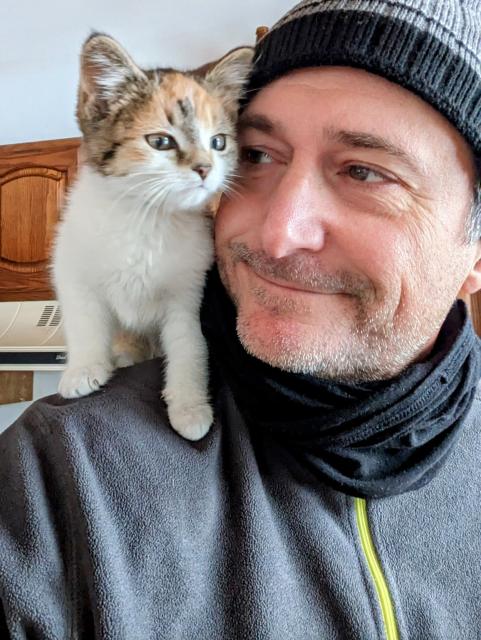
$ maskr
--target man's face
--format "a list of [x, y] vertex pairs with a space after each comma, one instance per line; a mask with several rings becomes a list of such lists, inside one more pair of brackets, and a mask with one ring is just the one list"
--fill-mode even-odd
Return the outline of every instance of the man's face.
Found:
[[323, 68], [296, 71], [268, 85], [251, 101], [240, 122], [241, 164], [236, 196], [224, 197], [216, 219], [216, 248], [221, 277], [238, 309], [238, 334], [247, 352], [281, 369], [346, 380], [371, 380], [389, 377], [428, 353], [451, 306], [476, 261], [478, 246], [464, 244], [464, 228], [472, 198], [474, 174], [469, 149], [457, 131], [435, 110], [413, 94], [378, 76], [350, 68]]

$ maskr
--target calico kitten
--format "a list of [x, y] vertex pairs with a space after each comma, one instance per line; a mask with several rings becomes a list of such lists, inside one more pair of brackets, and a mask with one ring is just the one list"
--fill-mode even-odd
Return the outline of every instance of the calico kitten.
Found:
[[103, 34], [94, 34], [83, 44], [77, 115], [83, 138], [84, 163], [70, 194], [54, 247], [53, 278], [63, 314], [69, 362], [59, 384], [59, 393], [66, 398], [83, 396], [97, 390], [109, 380], [115, 367], [134, 363], [142, 357], [137, 344], [123, 340], [120, 353], [113, 350], [114, 338], [122, 329], [143, 338], [154, 351], [159, 344], [165, 359], [165, 384], [163, 393], [172, 427], [185, 438], [196, 440], [206, 435], [213, 418], [208, 396], [207, 352], [199, 324], [199, 311], [205, 275], [213, 260], [211, 219], [205, 212], [211, 200], [228, 185], [237, 163], [237, 149], [234, 137], [238, 103], [251, 64], [252, 48], [240, 48], [196, 72], [181, 72], [170, 69], [142, 70], [115, 40]]

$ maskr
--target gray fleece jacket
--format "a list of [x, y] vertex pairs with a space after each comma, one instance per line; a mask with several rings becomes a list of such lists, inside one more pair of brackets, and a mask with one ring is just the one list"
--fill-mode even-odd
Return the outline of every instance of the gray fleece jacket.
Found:
[[238, 412], [226, 387], [216, 399], [216, 424], [201, 443], [186, 442], [170, 429], [159, 394], [162, 379], [158, 360], [120, 371], [106, 390], [78, 401], [65, 401], [54, 395], [37, 402], [0, 437], [0, 638], [39, 640], [94, 639], [161, 640], [371, 640], [383, 638], [413, 640], [481, 640], [481, 396], [476, 399], [460, 440], [443, 469], [431, 483], [416, 492], [367, 502], [367, 522], [359, 516], [366, 504], [320, 485], [302, 468], [285, 468], [282, 450], [266, 462]]

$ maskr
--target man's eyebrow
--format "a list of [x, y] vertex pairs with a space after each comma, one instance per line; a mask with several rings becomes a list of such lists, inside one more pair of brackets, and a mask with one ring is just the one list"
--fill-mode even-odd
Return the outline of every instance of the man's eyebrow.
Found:
[[424, 172], [419, 164], [405, 151], [388, 140], [380, 136], [365, 132], [342, 130], [337, 130], [330, 128], [324, 130], [328, 138], [350, 147], [379, 150], [383, 151], [392, 156], [400, 159], [414, 171], [423, 175]]
[[[425, 175], [425, 172], [420, 164], [410, 155], [404, 150], [385, 138], [374, 134], [360, 131], [340, 130], [328, 127], [324, 131], [326, 138], [339, 142], [347, 147], [380, 150], [403, 161], [412, 171], [421, 175]], [[282, 123], [271, 119], [263, 114], [249, 113], [240, 116], [237, 126], [239, 134], [248, 129], [252, 129], [260, 131], [269, 135], [276, 135], [283, 136], [285, 129]]]
[[254, 114], [242, 114], [239, 119], [237, 128], [239, 133], [243, 132], [247, 129], [254, 129], [270, 135], [275, 134], [282, 134], [284, 128], [281, 123], [272, 120], [265, 115], [252, 113]]

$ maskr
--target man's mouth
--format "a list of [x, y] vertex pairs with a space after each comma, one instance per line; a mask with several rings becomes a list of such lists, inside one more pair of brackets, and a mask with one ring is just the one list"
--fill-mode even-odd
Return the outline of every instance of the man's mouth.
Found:
[[310, 287], [308, 285], [296, 282], [277, 279], [272, 277], [258, 272], [251, 266], [246, 263], [243, 263], [259, 278], [270, 284], [287, 290], [305, 293], [321, 295], [336, 295], [342, 294], [347, 295], [345, 292], [337, 290], [328, 290], [324, 288], [322, 290], [318, 288]]
[[367, 302], [376, 298], [375, 290], [370, 281], [355, 273], [337, 268], [334, 272], [321, 260], [310, 255], [302, 254], [274, 259], [265, 254], [262, 250], [252, 250], [245, 243], [231, 241], [229, 249], [234, 266], [240, 262], [251, 274], [267, 284], [289, 291], [307, 294], [345, 296], [349, 298], [360, 298]]

